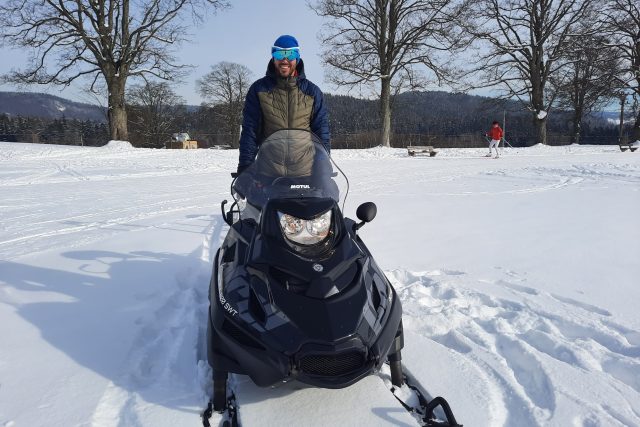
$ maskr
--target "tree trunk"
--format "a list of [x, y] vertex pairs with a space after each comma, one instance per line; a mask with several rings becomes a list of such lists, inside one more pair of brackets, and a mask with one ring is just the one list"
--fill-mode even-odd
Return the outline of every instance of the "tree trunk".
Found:
[[626, 95], [624, 95], [620, 97], [620, 110], [619, 123], [619, 127], [618, 144], [622, 144], [623, 143], [624, 127], [624, 108], [626, 99]]
[[632, 143], [636, 141], [640, 141], [640, 112], [639, 112], [636, 118], [635, 123], [632, 129], [631, 137], [632, 137], [630, 142]]
[[534, 123], [536, 135], [536, 143], [539, 143], [545, 145], [547, 144], [547, 119], [546, 115], [543, 119], [539, 119], [537, 113], [534, 113]]
[[108, 83], [109, 96], [108, 97], [108, 111], [110, 132], [112, 140], [128, 141], [127, 117], [125, 99], [125, 79], [118, 77], [113, 77]]
[[544, 103], [544, 88], [543, 71], [544, 65], [542, 61], [543, 55], [542, 49], [539, 45], [535, 52], [534, 58], [531, 62], [530, 66], [531, 72], [531, 106], [533, 110], [533, 122], [536, 133], [536, 139], [535, 143], [546, 144], [547, 143], [546, 134], [546, 127], [547, 113]]
[[573, 123], [573, 131], [571, 139], [571, 144], [579, 144], [581, 135], [581, 123], [583, 114], [581, 109], [577, 108], [574, 110]]
[[380, 142], [382, 146], [390, 147], [391, 121], [391, 107], [390, 103], [391, 85], [390, 78], [382, 78], [381, 81], [380, 115], [381, 121], [381, 127]]
[[238, 148], [239, 146], [240, 132], [240, 126], [235, 123], [233, 123], [231, 130], [231, 135], [230, 146], [233, 148]]
[[242, 114], [244, 105], [243, 101], [239, 102], [233, 102], [230, 107], [233, 113], [230, 123], [231, 129], [231, 139], [230, 144], [232, 148], [238, 148], [241, 132], [241, 128], [243, 116]]

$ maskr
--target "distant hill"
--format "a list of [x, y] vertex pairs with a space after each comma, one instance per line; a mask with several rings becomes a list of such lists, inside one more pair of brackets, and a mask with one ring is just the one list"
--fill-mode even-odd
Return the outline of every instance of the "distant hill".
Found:
[[[487, 97], [438, 91], [417, 91], [403, 93], [395, 98], [392, 107], [392, 145], [413, 144], [424, 144], [446, 147], [487, 145], [483, 135], [493, 120], [505, 121], [508, 140], [514, 145], [525, 146], [535, 143], [535, 133], [531, 115], [519, 102], [499, 100]], [[377, 131], [380, 125], [378, 101], [326, 93], [325, 99], [328, 111], [333, 145], [337, 147], [368, 147], [378, 138]], [[94, 105], [76, 102], [52, 95], [36, 93], [0, 92], [0, 115], [29, 117], [47, 120], [62, 119], [106, 123], [105, 109]], [[181, 129], [188, 129], [190, 133], [205, 141], [218, 138], [223, 124], [218, 122], [219, 118], [206, 112], [201, 113], [199, 106], [189, 105], [181, 118], [182, 122], [176, 126]], [[601, 112], [585, 118], [582, 129], [582, 141], [587, 144], [616, 143], [618, 131], [615, 127], [616, 120], [613, 112]], [[554, 110], [549, 117], [548, 132], [550, 143], [564, 144], [569, 142], [571, 133], [570, 116], [567, 112]], [[4, 133], [24, 133], [27, 129], [5, 130]]]
[[88, 120], [99, 122], [106, 122], [107, 118], [103, 107], [89, 104], [76, 102], [52, 95], [40, 93], [22, 92], [0, 92], [0, 114], [6, 114], [12, 117], [18, 116], [29, 117], [35, 117], [53, 119], [65, 117], [69, 119]]
[[[392, 105], [392, 144], [403, 144], [408, 142], [446, 147], [457, 146], [478, 146], [487, 144], [482, 135], [494, 120], [502, 121], [506, 115], [510, 138], [522, 139], [521, 145], [528, 143], [523, 138], [527, 135], [533, 135], [531, 115], [516, 101], [501, 101], [486, 97], [439, 91], [415, 91], [401, 94], [396, 97]], [[326, 95], [326, 102], [329, 113], [332, 136], [341, 143], [344, 138], [344, 146], [360, 146], [361, 144], [349, 137], [340, 138], [340, 135], [357, 134], [367, 132], [375, 132], [380, 127], [379, 114], [379, 103], [375, 101], [358, 99], [347, 96]], [[558, 116], [552, 116], [552, 129]]]
[[[483, 136], [495, 119], [505, 127], [508, 140], [512, 145], [523, 146], [534, 144], [536, 139], [532, 115], [522, 104], [514, 100], [501, 100], [483, 96], [437, 91], [414, 91], [400, 94], [394, 99], [393, 106], [391, 144], [398, 146], [409, 143], [431, 145], [442, 147], [462, 147], [485, 146], [486, 142]], [[327, 94], [326, 102], [329, 113], [332, 142], [343, 146], [354, 147], [368, 146], [366, 142], [357, 139], [357, 134], [374, 134], [380, 125], [377, 101], [358, 99], [349, 96], [331, 95]], [[591, 144], [616, 143], [618, 131], [608, 113], [595, 113], [584, 118], [582, 129], [582, 142]], [[565, 144], [570, 142], [571, 128], [571, 112], [554, 109], [548, 118], [547, 131], [549, 144]]]
[[[467, 132], [479, 132], [486, 129], [494, 119], [502, 121], [504, 114], [509, 120], [516, 119], [531, 122], [531, 115], [517, 101], [506, 101], [480, 96], [439, 91], [415, 91], [403, 93], [396, 97], [392, 105], [392, 127], [396, 133], [428, 133], [451, 134]], [[326, 94], [326, 100], [333, 128], [344, 128], [346, 132], [356, 132], [379, 128], [378, 101], [366, 100], [345, 96]]]

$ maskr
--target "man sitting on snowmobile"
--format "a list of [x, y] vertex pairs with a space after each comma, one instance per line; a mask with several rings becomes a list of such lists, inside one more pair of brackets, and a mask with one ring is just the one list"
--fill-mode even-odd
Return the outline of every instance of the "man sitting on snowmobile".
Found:
[[249, 89], [245, 102], [237, 172], [240, 173], [254, 161], [260, 145], [265, 138], [280, 129], [292, 128], [309, 130], [318, 136], [326, 149], [330, 151], [330, 138], [327, 113], [321, 90], [305, 77], [303, 61], [300, 57], [298, 41], [292, 35], [281, 35], [274, 43], [271, 49], [272, 57], [268, 64], [266, 76], [254, 82]]

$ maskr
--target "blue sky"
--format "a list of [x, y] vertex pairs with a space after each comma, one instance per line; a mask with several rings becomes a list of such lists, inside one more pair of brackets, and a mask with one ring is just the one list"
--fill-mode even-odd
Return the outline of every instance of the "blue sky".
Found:
[[[338, 89], [324, 83], [324, 73], [319, 56], [321, 50], [317, 38], [323, 20], [307, 7], [305, 0], [280, 0], [274, 1], [252, 0], [231, 0], [232, 8], [214, 15], [210, 14], [201, 26], [185, 25], [188, 32], [192, 34], [191, 41], [181, 46], [178, 54], [179, 62], [192, 65], [192, 71], [183, 84], [176, 85], [173, 90], [191, 104], [199, 104], [201, 99], [195, 90], [195, 80], [207, 73], [212, 65], [222, 61], [234, 62], [247, 66], [253, 73], [253, 79], [263, 76], [270, 56], [270, 46], [280, 34], [292, 34], [299, 40], [307, 77], [327, 92], [336, 93]], [[0, 50], [0, 74], [4, 74], [14, 68], [20, 68], [26, 64], [27, 54], [20, 50], [5, 48]], [[91, 102], [90, 98], [80, 89], [83, 85], [79, 84], [63, 91], [58, 87], [32, 86], [26, 90], [44, 92], [78, 101]], [[6, 91], [17, 90], [14, 86], [5, 84], [0, 86], [0, 90]]]
[[[233, 4], [231, 8], [216, 15], [209, 13], [203, 23], [197, 27], [189, 23], [185, 23], [185, 30], [191, 34], [190, 42], [183, 44], [178, 50], [177, 58], [180, 63], [191, 65], [189, 76], [185, 78], [183, 83], [176, 83], [173, 88], [176, 93], [184, 98], [188, 104], [199, 105], [202, 100], [195, 90], [195, 81], [209, 71], [212, 66], [221, 61], [235, 62], [247, 66], [253, 73], [254, 80], [263, 76], [270, 56], [270, 46], [280, 34], [292, 34], [297, 38], [301, 46], [301, 54], [305, 64], [306, 75], [326, 93], [345, 93], [346, 91], [329, 84], [324, 79], [324, 70], [320, 59], [321, 47], [317, 39], [323, 20], [307, 7], [305, 0], [228, 0]], [[48, 93], [77, 101], [94, 103], [98, 102], [83, 89], [87, 84], [79, 83], [65, 89], [55, 86], [33, 86], [20, 88], [10, 85], [0, 83], [0, 91], [28, 90]], [[0, 74], [4, 74], [14, 68], [22, 68], [26, 63], [28, 53], [21, 49], [13, 49], [0, 47]], [[490, 89], [484, 89], [471, 92], [480, 95], [493, 96], [495, 91]], [[371, 93], [351, 93], [355, 96], [367, 96]], [[450, 90], [433, 86], [429, 89]], [[136, 80], [129, 80], [128, 85], [134, 84]]]

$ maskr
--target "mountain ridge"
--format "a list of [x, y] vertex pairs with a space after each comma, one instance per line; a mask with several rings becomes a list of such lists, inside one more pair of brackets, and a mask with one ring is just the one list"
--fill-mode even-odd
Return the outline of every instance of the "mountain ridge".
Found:
[[0, 114], [5, 114], [11, 117], [21, 116], [24, 117], [34, 117], [50, 119], [60, 119], [64, 117], [69, 119], [88, 120], [105, 123], [107, 120], [106, 108], [91, 104], [73, 101], [57, 96], [44, 93], [30, 92], [22, 92], [0, 91]]

